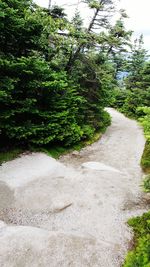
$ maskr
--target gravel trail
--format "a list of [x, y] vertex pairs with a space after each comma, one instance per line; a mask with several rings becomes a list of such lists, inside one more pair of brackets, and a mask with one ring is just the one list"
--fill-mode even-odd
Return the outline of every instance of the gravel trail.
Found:
[[5, 267], [50, 267], [119, 267], [122, 263], [128, 248], [131, 246], [132, 234], [126, 223], [127, 219], [134, 215], [138, 215], [144, 212], [146, 208], [146, 202], [144, 193], [142, 193], [140, 188], [142, 176], [142, 172], [140, 166], [140, 160], [143, 150], [145, 141], [142, 130], [136, 122], [125, 117], [121, 114], [113, 109], [107, 109], [112, 117], [112, 124], [100, 140], [92, 145], [85, 148], [79, 152], [75, 152], [61, 157], [59, 161], [53, 159], [42, 153], [33, 153], [3, 164], [0, 169], [0, 266]]

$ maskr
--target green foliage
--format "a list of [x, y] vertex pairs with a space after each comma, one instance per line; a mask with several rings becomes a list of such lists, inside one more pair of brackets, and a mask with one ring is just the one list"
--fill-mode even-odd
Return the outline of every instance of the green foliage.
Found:
[[145, 146], [141, 161], [141, 165], [144, 171], [148, 173], [149, 171], [150, 173], [150, 142], [148, 141], [147, 140]]
[[66, 16], [65, 12], [64, 14], [64, 9], [63, 8], [56, 5], [52, 7], [50, 11], [50, 16], [51, 14], [52, 18], [56, 19], [59, 18], [62, 19], [60, 18], [65, 18]]
[[19, 156], [23, 151], [23, 149], [15, 148], [13, 149], [9, 149], [9, 151], [5, 151], [5, 150], [1, 152], [0, 153], [0, 165], [5, 162], [12, 160]]
[[135, 248], [127, 254], [126, 260], [123, 266], [124, 267], [149, 267], [150, 265], [150, 212], [147, 213], [143, 214], [143, 216], [130, 219], [128, 222], [129, 225], [133, 228], [135, 237]]
[[[144, 129], [145, 136], [147, 140], [142, 158], [141, 163], [143, 170], [149, 173], [150, 171], [150, 73], [149, 69], [150, 64], [145, 62], [146, 58], [146, 51], [142, 47], [142, 36], [137, 44], [135, 42], [135, 46], [132, 52], [131, 57], [128, 63], [128, 76], [125, 80], [125, 88], [115, 90], [115, 97], [114, 102], [111, 104], [122, 112], [129, 117], [134, 118], [139, 120]], [[150, 267], [150, 212], [143, 214], [143, 216], [135, 218], [129, 220], [128, 224], [133, 228], [134, 232], [134, 248], [129, 252], [123, 265], [123, 267]], [[149, 174], [144, 181], [143, 184], [144, 189], [146, 192], [150, 192], [150, 179]]]
[[144, 180], [143, 185], [145, 192], [150, 193], [150, 175], [147, 175], [145, 179]]
[[112, 66], [101, 53], [97, 54], [90, 53], [81, 58], [82, 61], [76, 61], [75, 65], [72, 71], [73, 78], [79, 83], [81, 88], [79, 93], [81, 97], [85, 100], [84, 104], [79, 108], [79, 114], [81, 114], [80, 118], [87, 122], [93, 129], [97, 130], [105, 128], [110, 122], [110, 118], [106, 117], [106, 112], [103, 110], [105, 106], [109, 105], [112, 97], [114, 85], [113, 71]]
[[141, 107], [137, 109], [137, 113], [140, 117], [139, 120], [144, 129], [145, 136], [147, 141], [146, 142], [144, 151], [142, 156], [141, 163], [142, 167], [145, 172], [150, 172], [150, 107]]
[[150, 233], [149, 235], [139, 238], [138, 242], [138, 246], [136, 247], [135, 251], [129, 252], [127, 257], [126, 260], [125, 265], [124, 263], [123, 267], [149, 267], [150, 265], [150, 256], [149, 258], [150, 252]]
[[[110, 123], [110, 117], [104, 110], [105, 106], [109, 105], [113, 97], [113, 90], [117, 84], [115, 76], [116, 72], [114, 68], [114, 63], [108, 52], [110, 48], [113, 51], [112, 47], [118, 51], [124, 46], [129, 36], [124, 29], [123, 22], [118, 21], [114, 28], [111, 25], [111, 31], [109, 31], [109, 14], [108, 9], [111, 8], [112, 14], [114, 9], [113, 1], [109, 1], [105, 0], [100, 6], [98, 1], [88, 0], [87, 2], [95, 13], [88, 27], [84, 27], [79, 13], [77, 13], [70, 24], [62, 7], [54, 6], [49, 10], [39, 7], [30, 0], [9, 0], [0, 2], [0, 40], [1, 44], [0, 51], [0, 135], [3, 146], [12, 145], [30, 147], [43, 147], [55, 145], [59, 147], [63, 146], [68, 147], [87, 139], [92, 139], [97, 131], [104, 131]], [[99, 33], [91, 32], [96, 24], [99, 28]], [[101, 30], [108, 27], [107, 39], [105, 33]]]
[[93, 137], [95, 129], [94, 131], [94, 128], [89, 125], [83, 125], [82, 129], [83, 133], [83, 138], [88, 139]]
[[[19, 141], [23, 144], [27, 143], [41, 145], [57, 140], [68, 145], [79, 141], [83, 133], [79, 126], [77, 125], [76, 116], [78, 109], [78, 105], [82, 103], [82, 99], [77, 95], [76, 88], [69, 82], [65, 72], [59, 72], [53, 71], [43, 59], [38, 58], [38, 59], [32, 56], [27, 58], [22, 57], [12, 62], [7, 61], [3, 61], [2, 69], [7, 69], [7, 73], [9, 72], [11, 76], [10, 88], [7, 87], [7, 91], [5, 90], [7, 94], [7, 99], [4, 94], [1, 99], [1, 111], [0, 115], [1, 123], [1, 133], [5, 138], [14, 140], [14, 142]], [[7, 81], [7, 76], [2, 76], [2, 86], [4, 78]], [[9, 78], [8, 82], [10, 82]]]
[[129, 117], [133, 118], [138, 119], [143, 127], [146, 139], [145, 149], [144, 150], [141, 161], [141, 165], [144, 171], [146, 172], [150, 172], [150, 107], [147, 106], [150, 105], [150, 88], [149, 88], [145, 90], [138, 89], [134, 89], [134, 91], [126, 90], [117, 90], [115, 100], [112, 106], [117, 108], [123, 113]]
[[[120, 69], [120, 63], [122, 66], [121, 61], [122, 60], [121, 56], [124, 55], [124, 52], [127, 52], [126, 48], [131, 46], [130, 40], [132, 33], [131, 31], [126, 31], [123, 20], [123, 19], [122, 15], [121, 18], [118, 20], [116, 22], [114, 26], [110, 27], [109, 33], [107, 37], [107, 41], [109, 45], [109, 48], [108, 53], [111, 53], [112, 57], [116, 60], [114, 60], [116, 64], [116, 70]], [[121, 60], [119, 60], [120, 57]], [[118, 57], [119, 55], [119, 58]]]
[[93, 8], [99, 9], [101, 6], [99, 2], [100, 1], [93, 0], [92, 2], [91, 0], [89, 4], [90, 8], [95, 9]]
[[148, 140], [149, 143], [150, 141], [150, 107], [145, 107], [143, 108], [138, 108], [137, 112], [138, 111], [142, 111], [143, 112], [143, 116], [141, 118], [140, 116], [139, 122], [140, 120], [142, 127], [143, 125], [145, 135], [147, 140]]
[[145, 213], [141, 216], [139, 216], [135, 218], [129, 219], [128, 223], [130, 227], [132, 227], [134, 231], [135, 235], [135, 238], [138, 238], [143, 235], [143, 236], [149, 234], [150, 234], [150, 211], [146, 213]]
[[117, 108], [123, 113], [129, 117], [135, 118], [139, 118], [140, 116], [144, 114], [144, 111], [140, 110], [139, 107], [144, 107], [150, 105], [150, 87], [144, 90], [143, 90], [136, 88], [135, 87], [134, 91], [123, 89], [118, 89], [116, 93], [115, 99], [113, 105], [113, 106]]
[[123, 113], [129, 117], [133, 118], [138, 119], [143, 127], [146, 139], [147, 140], [141, 161], [141, 165], [143, 169], [146, 173], [150, 171], [150, 65], [148, 61], [143, 68], [142, 72], [142, 77], [140, 83], [141, 88], [133, 88], [134, 86], [130, 90], [124, 89], [119, 89], [117, 90], [115, 95], [115, 99], [112, 105], [113, 106], [117, 108]]
[[41, 151], [54, 158], [57, 159], [62, 155], [67, 153], [71, 152], [73, 147], [69, 148], [71, 147], [57, 146], [59, 145], [54, 145], [49, 147], [48, 145], [46, 148], [41, 148], [37, 149], [36, 147], [36, 150], [34, 146], [33, 149], [33, 151], [37, 151], [40, 152], [38, 151], [42, 152]]
[[[82, 99], [77, 92], [78, 89], [63, 70], [59, 71], [54, 69], [50, 65], [44, 58], [45, 48], [48, 43], [46, 39], [48, 29], [53, 33], [52, 25], [48, 26], [50, 21], [48, 15], [28, 1], [8, 1], [6, 2], [1, 2], [1, 9], [3, 12], [1, 27], [1, 41], [0, 80], [1, 85], [0, 98], [0, 118], [1, 126], [0, 133], [4, 145], [8, 142], [24, 145], [30, 145], [35, 144], [39, 146], [48, 144], [51, 142], [63, 142], [65, 146], [77, 142], [81, 139], [83, 132], [77, 122], [78, 106], [82, 104]], [[47, 52], [51, 54], [51, 49]]]
[[[135, 40], [134, 45], [132, 48], [132, 52], [131, 55], [128, 60], [127, 69], [129, 73], [128, 77], [126, 79], [126, 88], [133, 91], [133, 90], [138, 88], [141, 89], [143, 88], [143, 81], [144, 73], [143, 73], [147, 57], [147, 52], [143, 47], [143, 37], [141, 34], [140, 38]], [[144, 88], [145, 90], [145, 87]]]
[[124, 89], [116, 88], [114, 91], [113, 100], [111, 104], [111, 106], [121, 111], [122, 111], [122, 108], [127, 98], [128, 92], [128, 91]]
[[139, 118], [140, 116], [140, 112], [138, 109], [139, 107], [150, 106], [150, 66], [149, 62], [146, 62], [147, 57], [147, 53], [145, 49], [144, 50], [142, 46], [143, 44], [143, 38], [142, 36], [138, 39], [140, 40], [135, 40], [135, 41], [130, 57], [127, 58], [125, 62], [125, 68], [122, 67], [124, 72], [126, 70], [128, 73], [127, 77], [124, 80], [124, 87], [122, 90], [118, 90], [116, 96], [116, 98], [113, 104], [116, 107], [122, 112], [126, 114], [128, 116], [134, 118]]

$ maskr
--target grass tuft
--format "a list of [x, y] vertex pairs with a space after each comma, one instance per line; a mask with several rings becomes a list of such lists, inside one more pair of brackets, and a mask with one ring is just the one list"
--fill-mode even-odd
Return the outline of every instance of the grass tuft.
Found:
[[1, 151], [0, 154], [0, 165], [5, 162], [12, 160], [19, 156], [23, 151], [23, 149], [17, 148], [13, 148], [13, 149], [8, 150], [10, 151]]

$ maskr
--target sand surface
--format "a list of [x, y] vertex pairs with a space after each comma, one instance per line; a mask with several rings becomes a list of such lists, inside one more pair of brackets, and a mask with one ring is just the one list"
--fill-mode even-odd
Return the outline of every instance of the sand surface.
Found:
[[108, 109], [112, 117], [112, 124], [100, 140], [92, 145], [85, 148], [79, 152], [75, 152], [61, 157], [59, 161], [51, 158], [42, 153], [34, 153], [27, 155], [23, 155], [19, 158], [3, 164], [0, 168], [0, 267], [70, 267], [120, 267], [128, 249], [131, 244], [132, 234], [126, 223], [127, 219], [134, 215], [142, 214], [146, 208], [146, 204], [140, 186], [141, 185], [142, 173], [140, 166], [140, 160], [143, 150], [145, 141], [142, 130], [136, 122], [125, 117], [118, 112], [112, 109]]

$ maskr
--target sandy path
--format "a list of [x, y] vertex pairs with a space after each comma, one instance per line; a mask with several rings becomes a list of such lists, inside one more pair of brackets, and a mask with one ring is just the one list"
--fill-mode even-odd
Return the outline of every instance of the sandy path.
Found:
[[141, 191], [140, 186], [142, 174], [139, 164], [145, 141], [143, 135], [142, 131], [135, 121], [130, 120], [126, 118], [121, 114], [112, 109], [109, 109], [112, 119], [112, 124], [104, 135], [101, 140], [77, 153], [76, 152], [62, 157], [57, 161], [41, 153], [36, 153], [22, 157], [2, 165], [0, 173], [0, 266], [9, 267], [39, 266], [46, 267], [120, 267], [131, 240], [132, 236], [126, 224], [127, 219], [133, 215], [141, 214], [145, 210], [145, 205]]

